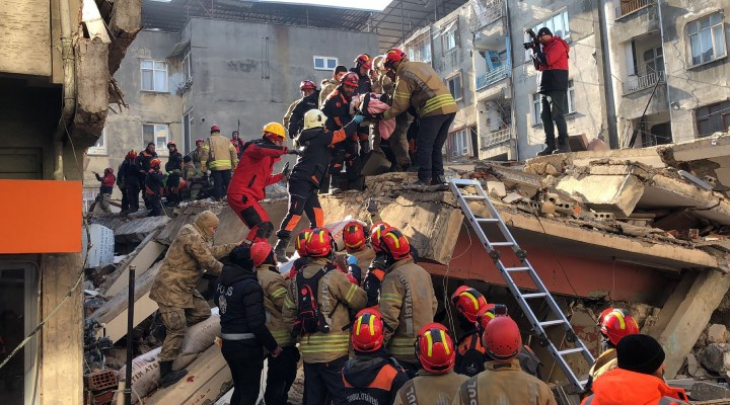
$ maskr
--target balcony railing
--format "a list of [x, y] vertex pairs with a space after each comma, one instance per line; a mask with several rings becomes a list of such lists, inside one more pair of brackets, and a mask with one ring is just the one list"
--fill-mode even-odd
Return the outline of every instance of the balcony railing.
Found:
[[474, 13], [470, 21], [470, 27], [472, 31], [475, 31], [502, 17], [504, 8], [503, 4], [503, 0], [487, 0], [482, 2], [482, 0], [476, 0], [472, 5]]
[[653, 87], [658, 83], [665, 83], [665, 73], [661, 71], [649, 73], [641, 76], [629, 76], [624, 82], [624, 94], [626, 94], [647, 88]]
[[504, 129], [493, 132], [491, 132], [485, 136], [481, 138], [481, 149], [485, 149], [494, 145], [508, 141], [510, 138], [510, 134], [511, 132], [509, 128]]
[[616, 17], [617, 19], [634, 12], [645, 7], [655, 4], [657, 0], [632, 0], [628, 1], [622, 0], [620, 6], [616, 8]]
[[477, 91], [484, 89], [492, 84], [509, 76], [510, 70], [508, 64], [504, 64], [498, 68], [487, 73], [479, 76], [476, 79], [476, 87]]

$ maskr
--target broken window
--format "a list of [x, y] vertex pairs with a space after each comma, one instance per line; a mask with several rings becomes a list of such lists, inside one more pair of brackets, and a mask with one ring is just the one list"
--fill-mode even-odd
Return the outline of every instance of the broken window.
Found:
[[107, 155], [106, 140], [106, 126], [102, 131], [101, 135], [98, 139], [96, 144], [88, 149], [87, 153], [90, 155]]
[[662, 46], [656, 48], [650, 49], [644, 52], [643, 56], [645, 69], [645, 74], [652, 74], [660, 72], [663, 73], [664, 71], [664, 66]]
[[165, 62], [161, 62], [149, 60], [141, 60], [141, 88], [143, 91], [164, 92], [168, 92], [167, 75], [167, 65]]
[[430, 37], [428, 35], [424, 35], [420, 40], [416, 41], [413, 45], [408, 45], [407, 52], [409, 60], [414, 61], [430, 64], [432, 60], [431, 55], [431, 49], [430, 42], [426, 40]]
[[723, 19], [721, 13], [715, 13], [687, 24], [686, 31], [691, 53], [691, 65], [698, 65], [716, 60], [721, 58], [727, 56]]
[[314, 56], [314, 69], [319, 70], [333, 70], [338, 64], [338, 59], [335, 57], [318, 56]]
[[143, 145], [147, 145], [150, 141], [155, 143], [156, 152], [161, 155], [167, 155], [167, 143], [169, 139], [169, 128], [167, 124], [143, 124]]
[[447, 78], [447, 83], [449, 90], [451, 94], [455, 100], [460, 100], [462, 97], [461, 75], [460, 73], [448, 79]]
[[730, 127], [730, 101], [726, 101], [714, 104], [699, 108], [695, 112], [698, 133], [699, 137], [704, 137], [709, 136], [717, 132], [726, 132]]

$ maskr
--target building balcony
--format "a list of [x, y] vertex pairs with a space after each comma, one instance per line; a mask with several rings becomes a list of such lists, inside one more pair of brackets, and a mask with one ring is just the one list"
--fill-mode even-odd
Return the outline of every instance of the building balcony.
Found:
[[654, 87], [655, 85], [665, 83], [666, 81], [665, 73], [662, 71], [658, 71], [639, 76], [631, 75], [624, 81], [623, 85], [624, 95], [639, 91], [648, 88]]
[[481, 136], [481, 142], [480, 149], [487, 149], [502, 143], [509, 141], [511, 136], [511, 131], [508, 127], [504, 129], [489, 133], [485, 136]]
[[620, 6], [616, 8], [615, 12], [617, 20], [650, 6], [656, 4], [656, 0], [622, 0]]
[[476, 81], [475, 86], [477, 91], [480, 91], [501, 80], [510, 76], [510, 69], [507, 63], [496, 69], [482, 75], [476, 77]]
[[474, 12], [469, 22], [469, 27], [472, 32], [478, 31], [482, 28], [491, 24], [504, 16], [504, 7], [503, 0], [487, 0], [483, 1], [477, 0], [473, 4], [473, 10]]
[[656, 0], [635, 0], [621, 5], [616, 10], [616, 26], [610, 32], [612, 39], [617, 43], [622, 43], [640, 38], [648, 38], [652, 39], [660, 36], [656, 35], [659, 30], [659, 21], [656, 4]]

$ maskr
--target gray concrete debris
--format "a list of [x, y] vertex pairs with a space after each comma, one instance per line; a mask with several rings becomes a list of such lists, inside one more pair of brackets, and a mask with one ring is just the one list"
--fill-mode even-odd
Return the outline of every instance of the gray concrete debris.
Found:
[[728, 337], [728, 331], [726, 326], [721, 324], [714, 324], [710, 326], [708, 333], [708, 338], [709, 342], [714, 343], [727, 343]]
[[717, 373], [722, 373], [725, 366], [725, 358], [726, 346], [721, 344], [711, 343], [700, 352], [700, 362], [707, 370]]
[[706, 401], [730, 398], [730, 390], [722, 385], [705, 381], [699, 381], [692, 385], [691, 392], [691, 396], [694, 401]]

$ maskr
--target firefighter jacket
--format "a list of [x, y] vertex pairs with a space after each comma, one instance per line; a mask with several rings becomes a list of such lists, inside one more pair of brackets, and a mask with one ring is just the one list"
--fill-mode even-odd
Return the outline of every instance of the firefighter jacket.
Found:
[[176, 308], [194, 308], [193, 296], [197, 296], [203, 300], [202, 295], [195, 289], [197, 284], [206, 272], [216, 275], [220, 274], [223, 265], [218, 261], [227, 255], [238, 245], [234, 243], [224, 245], [212, 246], [212, 232], [200, 221], [199, 217], [194, 224], [185, 225], [171, 244], [150, 290], [150, 298], [159, 304]]
[[381, 350], [375, 353], [365, 353], [357, 354], [346, 363], [342, 371], [342, 375], [345, 388], [345, 404], [362, 405], [388, 405], [392, 404], [398, 391], [408, 380], [408, 376], [401, 367], [390, 359], [385, 351]]
[[161, 172], [151, 168], [147, 174], [145, 181], [145, 193], [148, 195], [160, 196], [162, 192], [164, 186], [165, 176]]
[[[350, 332], [341, 329], [349, 324], [349, 310], [358, 311], [364, 307], [366, 302], [365, 292], [356, 285], [351, 283], [345, 274], [337, 270], [330, 270], [319, 280], [317, 288], [317, 304], [330, 328], [329, 333], [317, 332], [299, 337], [300, 349], [304, 363], [327, 363], [348, 355]], [[297, 317], [298, 293], [297, 280], [295, 277], [291, 282], [284, 304], [282, 314], [285, 324], [292, 326]], [[317, 272], [327, 267], [329, 261], [325, 258], [310, 258], [306, 266], [300, 271], [306, 279], [314, 277]]]
[[616, 349], [610, 348], [604, 352], [597, 358], [595, 362], [590, 369], [589, 374], [590, 379], [588, 389], [592, 388], [592, 385], [599, 377], [607, 372], [617, 368], [618, 367], [617, 354]]
[[644, 404], [673, 405], [688, 404], [688, 399], [684, 390], [680, 388], [673, 388], [667, 385], [664, 380], [653, 375], [639, 373], [617, 368], [604, 374], [593, 385], [594, 394], [584, 399], [581, 405], [619, 405]]
[[175, 174], [181, 174], [183, 163], [183, 157], [181, 153], [177, 152], [170, 154], [168, 161], [165, 165], [165, 171], [168, 173], [172, 173], [176, 170], [179, 171]]
[[137, 159], [138, 165], [143, 173], [147, 173], [151, 169], [150, 164], [151, 160], [158, 157], [157, 153], [153, 151], [151, 152], [145, 149], [137, 155]]
[[328, 147], [343, 141], [354, 134], [358, 127], [357, 123], [353, 121], [340, 130], [334, 131], [328, 131], [323, 128], [314, 128], [302, 131], [298, 139], [301, 146], [297, 160], [292, 170], [289, 181], [309, 181], [319, 187], [323, 178], [327, 172], [331, 157]]
[[230, 170], [236, 167], [238, 160], [235, 148], [226, 137], [217, 132], [212, 134], [204, 148], [205, 148], [208, 153], [207, 161], [205, 164], [208, 169], [212, 171], [225, 170]]
[[[301, 97], [290, 104], [283, 118], [283, 126], [288, 130], [291, 117], [291, 113], [292, 114], [294, 109], [297, 105], [302, 99]], [[295, 135], [290, 133], [290, 137], [292, 137]]]
[[485, 362], [485, 370], [477, 375], [470, 378], [464, 383], [460, 387], [452, 405], [469, 405], [473, 404], [486, 405], [520, 404], [529, 405], [558, 405], [549, 387], [542, 381], [522, 371], [518, 360], [514, 359], [509, 363], [500, 363], [492, 361]]
[[457, 341], [456, 356], [454, 371], [459, 374], [465, 375], [471, 377], [484, 370], [485, 354], [485, 350], [482, 345], [480, 333], [473, 327], [461, 335]]
[[136, 159], [125, 159], [118, 169], [118, 173], [117, 184], [121, 189], [131, 186], [138, 188], [141, 186], [140, 181], [140, 168]]
[[359, 79], [358, 82], [358, 86], [355, 92], [356, 95], [361, 95], [372, 92], [372, 84], [369, 76], [365, 75], [365, 76], [361, 75], [358, 68], [351, 68], [349, 71], [357, 74]]
[[350, 114], [350, 99], [343, 92], [341, 84], [329, 95], [324, 104], [322, 111], [327, 118], [326, 124], [326, 128], [333, 131], [344, 127], [353, 118]]
[[263, 289], [264, 305], [266, 312], [266, 325], [276, 340], [279, 346], [283, 347], [292, 345], [290, 331], [290, 327], [283, 321], [282, 312], [288, 289], [288, 283], [285, 279], [279, 272], [276, 266], [265, 264], [256, 269], [256, 273], [259, 283]]
[[319, 95], [318, 104], [319, 108], [322, 109], [326, 100], [331, 93], [335, 90], [340, 83], [334, 79], [326, 79], [321, 81], [321, 87]]
[[[468, 377], [456, 373], [452, 370], [444, 374], [436, 374], [430, 373], [422, 369], [417, 373], [417, 377], [407, 382], [398, 392], [395, 399], [394, 405], [432, 405], [451, 404], [458, 392], [460, 385], [467, 381]], [[509, 403], [517, 405], [518, 403]]]
[[193, 162], [189, 162], [184, 164], [183, 169], [183, 178], [187, 181], [194, 183], [200, 183], [203, 177], [203, 172], [195, 166]]
[[352, 252], [347, 253], [356, 257], [358, 261], [357, 265], [362, 269], [367, 269], [370, 264], [375, 257], [375, 252], [370, 246], [366, 245], [360, 250]]
[[413, 62], [404, 59], [398, 65], [396, 71], [396, 82], [392, 105], [383, 115], [383, 120], [395, 117], [406, 111], [411, 107], [415, 109], [419, 118], [457, 113], [458, 108], [454, 99], [442, 80], [430, 65], [420, 62]]
[[551, 91], [567, 91], [569, 83], [569, 63], [568, 63], [570, 47], [564, 40], [554, 35], [551, 40], [542, 46], [542, 50], [532, 54], [537, 70], [541, 72], [538, 87], [538, 93], [545, 93]]
[[204, 146], [198, 147], [196, 145], [196, 149], [191, 154], [192, 161], [196, 168], [200, 169], [202, 172], [206, 172], [208, 167], [204, 166], [208, 159], [208, 150]]
[[417, 363], [414, 348], [417, 334], [423, 326], [432, 322], [438, 306], [430, 274], [424, 269], [408, 258], [396, 262], [387, 268], [382, 283], [380, 303], [380, 309], [384, 323], [388, 325], [385, 332], [385, 340], [389, 353], [401, 362]]
[[319, 91], [317, 90], [307, 96], [303, 97], [299, 103], [294, 108], [289, 120], [288, 133], [293, 137], [302, 130], [304, 122], [304, 115], [310, 110], [318, 108]]
[[109, 173], [104, 175], [103, 177], [96, 173], [95, 172], [95, 176], [98, 181], [101, 182], [100, 189], [100, 193], [105, 194], [110, 194], [113, 192], [113, 188], [116, 180], [116, 178], [113, 174]]
[[265, 188], [269, 185], [274, 184], [282, 180], [282, 174], [272, 174], [275, 163], [281, 160], [281, 156], [287, 153], [287, 148], [279, 146], [265, 138], [261, 138], [248, 143], [244, 146], [245, 150], [228, 186], [228, 195], [239, 201], [242, 194], [246, 194], [257, 201], [263, 200], [266, 196]]

